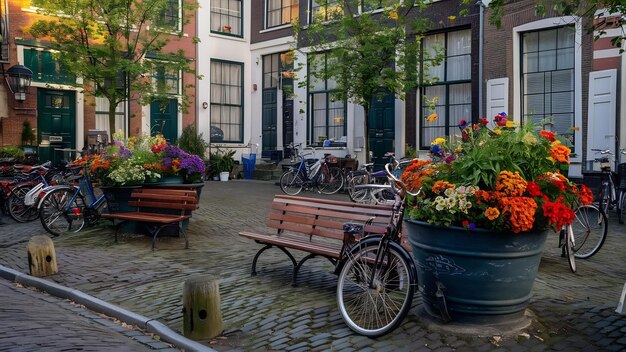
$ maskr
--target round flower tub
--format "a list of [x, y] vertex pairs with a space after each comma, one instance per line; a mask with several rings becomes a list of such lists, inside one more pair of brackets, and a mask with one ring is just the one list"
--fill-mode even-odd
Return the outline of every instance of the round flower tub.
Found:
[[522, 319], [531, 297], [533, 284], [536, 276], [547, 236], [547, 231], [528, 232], [519, 234], [496, 232], [480, 229], [470, 231], [459, 227], [437, 227], [421, 221], [405, 220], [404, 229], [408, 235], [416, 262], [419, 289], [422, 296], [426, 312], [431, 316], [458, 323], [479, 324], [508, 324]]

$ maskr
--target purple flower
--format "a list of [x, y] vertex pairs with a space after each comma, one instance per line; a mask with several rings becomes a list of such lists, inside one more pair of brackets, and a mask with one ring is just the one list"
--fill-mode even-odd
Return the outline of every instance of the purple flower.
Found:
[[119, 148], [119, 149], [118, 153], [120, 157], [125, 159], [130, 158], [131, 154], [132, 154], [130, 150], [122, 145]]
[[447, 154], [444, 160], [446, 164], [449, 164], [453, 162], [456, 158], [456, 156], [454, 154], [450, 153], [451, 154]]
[[474, 230], [476, 227], [475, 223], [470, 223], [469, 225], [469, 229], [472, 230]]
[[463, 119], [459, 122], [458, 126], [460, 130], [462, 130], [466, 128], [469, 124], [469, 122], [464, 119]]

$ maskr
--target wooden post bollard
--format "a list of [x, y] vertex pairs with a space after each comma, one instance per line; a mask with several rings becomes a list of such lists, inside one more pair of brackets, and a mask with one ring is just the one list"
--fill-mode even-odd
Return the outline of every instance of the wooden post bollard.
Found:
[[47, 236], [40, 235], [36, 236], [33, 236], [29, 241], [27, 246], [29, 269], [32, 276], [42, 277], [54, 274], [58, 272], [56, 257], [53, 241]]
[[219, 335], [223, 330], [223, 320], [220, 307], [219, 283], [217, 279], [207, 276], [200, 276], [186, 280], [183, 289], [183, 332], [186, 337], [197, 340], [210, 339]]

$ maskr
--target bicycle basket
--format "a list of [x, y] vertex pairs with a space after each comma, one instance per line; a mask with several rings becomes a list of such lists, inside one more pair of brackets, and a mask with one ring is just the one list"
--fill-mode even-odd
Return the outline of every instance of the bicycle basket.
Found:
[[610, 170], [611, 166], [610, 167], [610, 162], [608, 158], [601, 158], [599, 161], [601, 171], [602, 170]]
[[619, 188], [622, 189], [626, 189], [626, 163], [622, 163], [620, 164], [619, 164], [617, 169], [618, 173], [618, 180]]

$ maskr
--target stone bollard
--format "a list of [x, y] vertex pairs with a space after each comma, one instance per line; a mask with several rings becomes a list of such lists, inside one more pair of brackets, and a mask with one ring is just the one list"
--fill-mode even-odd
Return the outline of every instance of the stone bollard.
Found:
[[211, 339], [219, 335], [223, 330], [223, 320], [220, 307], [219, 283], [217, 279], [209, 276], [200, 276], [186, 280], [183, 289], [183, 332], [186, 337], [197, 340]]
[[29, 241], [27, 246], [29, 269], [32, 276], [42, 277], [54, 274], [58, 272], [58, 269], [56, 261], [56, 256], [53, 241], [47, 236], [40, 235], [36, 236], [33, 236]]

